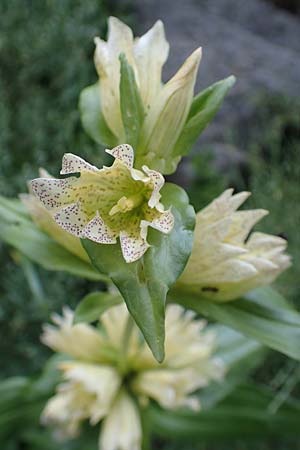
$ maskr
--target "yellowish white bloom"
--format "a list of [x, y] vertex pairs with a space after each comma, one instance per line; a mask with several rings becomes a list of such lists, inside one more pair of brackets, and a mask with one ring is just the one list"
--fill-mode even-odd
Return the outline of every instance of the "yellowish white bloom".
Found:
[[[20, 199], [25, 206], [34, 222], [42, 230], [66, 249], [77, 256], [81, 259], [87, 262], [91, 262], [87, 254], [81, 244], [80, 239], [63, 230], [55, 221], [50, 211], [45, 208], [45, 207], [32, 192], [29, 185], [29, 194], [20, 194]], [[44, 178], [55, 178], [50, 175], [45, 170], [41, 169], [40, 172], [40, 176]]]
[[74, 236], [91, 240], [100, 244], [115, 244], [119, 238], [123, 255], [126, 262], [132, 262], [137, 260], [145, 253], [149, 246], [146, 239], [149, 226], [163, 233], [168, 233], [173, 229], [174, 219], [170, 210], [165, 211], [160, 199], [161, 197], [160, 190], [164, 184], [164, 179], [161, 174], [143, 165], [143, 171], [133, 169], [134, 155], [132, 147], [124, 144], [106, 151], [116, 159], [112, 166], [99, 169], [73, 154], [65, 154], [63, 158], [61, 174], [66, 175], [80, 173], [79, 177], [73, 176], [63, 179], [56, 179], [47, 177], [31, 180], [31, 189], [61, 228]]
[[101, 105], [102, 111], [107, 125], [120, 143], [125, 141], [126, 137], [121, 115], [120, 102], [120, 66], [119, 55], [124, 52], [128, 62], [132, 66], [144, 108], [145, 116], [139, 141], [139, 149], [145, 156], [145, 161], [150, 165], [153, 158], [159, 153], [162, 161], [158, 169], [165, 173], [170, 172], [170, 168], [164, 169], [164, 157], [170, 153], [178, 138], [186, 120], [192, 101], [195, 82], [201, 55], [201, 48], [196, 49], [187, 59], [179, 70], [166, 84], [162, 84], [161, 78], [162, 68], [167, 59], [169, 51], [169, 45], [165, 38], [164, 27], [162, 21], [157, 21], [153, 27], [140, 38], [134, 38], [132, 31], [128, 26], [115, 17], [110, 17], [108, 21], [108, 36], [107, 43], [96, 36], [95, 64], [99, 76]]
[[196, 217], [195, 239], [191, 256], [185, 269], [178, 281], [178, 285], [192, 290], [215, 301], [225, 301], [232, 300], [248, 291], [257, 287], [270, 284], [281, 272], [290, 266], [290, 257], [284, 252], [288, 243], [283, 238], [259, 232], [249, 234], [253, 226], [269, 212], [260, 209], [236, 211], [239, 207], [249, 196], [250, 192], [243, 192], [233, 195], [233, 189], [228, 189], [205, 208], [199, 212]]
[[54, 316], [55, 326], [45, 325], [42, 341], [56, 351], [66, 354], [68, 358], [59, 365], [63, 375], [63, 382], [58, 386], [56, 395], [49, 400], [42, 415], [42, 423], [53, 425], [59, 438], [77, 437], [83, 421], [88, 420], [93, 426], [102, 420], [99, 450], [139, 450], [141, 446], [142, 433], [139, 409], [152, 399], [163, 407], [172, 409], [184, 406], [196, 409], [200, 407], [198, 397], [192, 394], [214, 379], [220, 379], [223, 374], [222, 364], [212, 357], [214, 346], [214, 335], [210, 332], [204, 331], [204, 321], [195, 320], [194, 313], [186, 312], [179, 305], [169, 305], [166, 310], [166, 358], [162, 364], [157, 363], [141, 336], [137, 326], [133, 324], [124, 303], [111, 308], [102, 315], [97, 328], [86, 324], [72, 324], [72, 312], [65, 308], [63, 317]]

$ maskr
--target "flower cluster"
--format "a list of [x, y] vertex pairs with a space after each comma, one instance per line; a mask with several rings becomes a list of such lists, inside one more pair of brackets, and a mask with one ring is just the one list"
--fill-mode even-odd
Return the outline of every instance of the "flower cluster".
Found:
[[160, 199], [161, 197], [160, 190], [164, 184], [164, 179], [161, 174], [143, 165], [143, 172], [133, 168], [134, 154], [132, 147], [128, 145], [121, 145], [111, 150], [105, 150], [116, 159], [112, 166], [99, 169], [73, 154], [65, 154], [63, 158], [61, 175], [80, 174], [79, 178], [75, 176], [62, 179], [57, 179], [45, 177], [32, 180], [30, 185], [33, 192], [52, 215], [57, 224], [67, 232], [77, 237], [88, 239], [100, 244], [115, 244], [119, 238], [124, 259], [129, 263], [138, 260], [145, 253], [149, 246], [146, 239], [149, 226], [163, 233], [168, 233], [172, 230], [174, 222], [173, 216], [170, 210], [165, 211]]
[[269, 212], [261, 209], [236, 211], [239, 207], [249, 196], [250, 192], [242, 192], [233, 196], [233, 189], [228, 189], [221, 195], [197, 214], [194, 244], [191, 256], [183, 273], [177, 283], [215, 301], [225, 301], [234, 299], [248, 291], [260, 286], [269, 284], [284, 270], [290, 265], [290, 257], [284, 253], [287, 243], [283, 238], [259, 232], [249, 234], [253, 226]]
[[220, 361], [212, 357], [214, 346], [214, 334], [203, 330], [205, 323], [195, 319], [192, 313], [186, 312], [176, 304], [168, 306], [166, 312], [166, 358], [162, 364], [157, 364], [145, 343], [141, 338], [137, 327], [133, 324], [124, 304], [110, 308], [100, 318], [98, 328], [82, 323], [73, 325], [73, 313], [66, 308], [63, 317], [56, 315], [52, 316], [56, 326], [46, 325], [41, 340], [54, 350], [67, 355], [66, 360], [59, 365], [62, 372], [64, 381], [58, 386], [56, 395], [48, 401], [42, 416], [43, 423], [55, 426], [57, 436], [61, 438], [76, 437], [80, 431], [80, 425], [87, 419], [93, 426], [102, 420], [99, 448], [105, 450], [114, 450], [118, 448], [125, 450], [139, 450], [141, 445], [141, 426], [139, 409], [151, 399], [165, 408], [173, 409], [185, 406], [198, 410], [200, 405], [198, 397], [192, 394], [199, 389], [204, 387], [212, 380], [222, 379], [223, 367]]

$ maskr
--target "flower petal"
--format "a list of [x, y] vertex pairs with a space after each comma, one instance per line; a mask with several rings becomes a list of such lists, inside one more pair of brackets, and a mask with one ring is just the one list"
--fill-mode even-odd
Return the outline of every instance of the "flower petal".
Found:
[[48, 324], [43, 327], [43, 333], [41, 337], [42, 342], [53, 350], [60, 352], [87, 362], [90, 361], [96, 361], [100, 362], [105, 360], [105, 355], [103, 354], [104, 340], [98, 331], [93, 327], [84, 323], [80, 323], [73, 325], [73, 319], [74, 315], [72, 311], [67, 308], [63, 308], [63, 316], [59, 316], [58, 314], [54, 314], [50, 317], [57, 326], [50, 325]]
[[150, 246], [142, 237], [138, 236], [136, 237], [128, 235], [125, 231], [120, 231], [120, 242], [123, 256], [126, 262], [129, 263], [136, 261], [141, 258]]
[[168, 83], [163, 86], [159, 95], [154, 100], [143, 123], [141, 134], [141, 141], [144, 153], [148, 155], [147, 162], [151, 167], [151, 158], [166, 160], [170, 155], [186, 121], [192, 101], [195, 82], [199, 64], [201, 57], [201, 49], [199, 48], [190, 55], [176, 74]]
[[62, 179], [42, 178], [38, 178], [31, 181], [30, 184], [32, 191], [39, 199], [47, 209], [52, 210], [66, 205], [73, 201], [72, 189], [71, 189], [74, 182], [74, 178]]
[[[67, 362], [61, 363], [59, 367], [63, 370], [65, 379], [80, 384], [87, 394], [95, 394], [95, 398], [91, 398], [89, 403], [90, 417], [91, 423], [94, 424], [98, 422], [104, 416], [108, 413], [115, 396], [119, 388], [121, 381], [119, 374], [113, 367], [104, 365], [76, 362], [78, 361], [69, 361]], [[76, 383], [73, 388], [76, 392]]]
[[141, 446], [142, 432], [139, 414], [137, 408], [125, 390], [122, 390], [116, 399], [107, 417], [104, 421], [101, 432], [99, 443], [100, 450], [140, 450]]
[[86, 223], [87, 218], [81, 207], [79, 202], [73, 203], [61, 209], [54, 215], [54, 219], [58, 225], [59, 225], [66, 231], [78, 237], [82, 237], [82, 231]]
[[132, 169], [133, 167], [134, 157], [134, 153], [133, 149], [130, 145], [126, 144], [122, 144], [110, 150], [108, 149], [104, 150], [109, 154], [112, 155], [115, 159], [123, 163], [128, 169]]
[[150, 198], [148, 202], [148, 205], [152, 208], [153, 208], [158, 204], [161, 197], [161, 195], [159, 192], [160, 190], [163, 186], [165, 182], [164, 178], [159, 172], [149, 169], [145, 164], [142, 168], [144, 172], [148, 175], [152, 182], [154, 187]]
[[243, 244], [247, 237], [248, 237], [249, 233], [255, 224], [268, 214], [268, 211], [261, 209], [253, 209], [255, 210], [236, 211], [231, 217], [232, 222], [230, 226], [229, 231], [226, 237], [226, 241], [228, 241], [234, 244], [237, 243]]
[[161, 76], [162, 68], [167, 59], [169, 51], [169, 45], [165, 37], [164, 27], [162, 22], [159, 19], [150, 30], [141, 37], [134, 40], [134, 54], [139, 77], [141, 96], [146, 109], [148, 108], [161, 88]]
[[62, 164], [62, 168], [60, 172], [60, 174], [64, 175], [65, 174], [75, 173], [83, 171], [98, 172], [99, 170], [98, 168], [88, 163], [83, 159], [71, 153], [66, 153], [63, 157]]
[[103, 244], [112, 244], [116, 243], [116, 236], [103, 221], [98, 212], [97, 214], [83, 229], [81, 233], [81, 237], [86, 238], [98, 243]]
[[152, 221], [144, 220], [141, 221], [141, 234], [142, 238], [146, 239], [147, 235], [147, 230], [148, 226], [149, 226], [163, 233], [168, 234], [173, 229], [174, 223], [174, 217], [170, 210], [168, 210], [158, 215], [159, 216]]
[[131, 29], [125, 24], [115, 17], [110, 17], [108, 21], [108, 37], [107, 42], [95, 37], [96, 48], [94, 60], [98, 74], [100, 78], [100, 88], [99, 93], [102, 111], [106, 122], [109, 128], [118, 139], [119, 142], [124, 142], [124, 138], [125, 134], [121, 116], [119, 87], [120, 81], [120, 69], [119, 54], [124, 53], [129, 63], [137, 76], [133, 55], [133, 35]]
[[29, 212], [33, 221], [38, 225], [38, 227], [44, 231], [51, 237], [70, 252], [74, 254], [85, 261], [90, 263], [90, 259], [82, 246], [80, 240], [76, 237], [71, 234], [64, 231], [56, 222], [53, 217], [51, 212], [45, 208], [43, 204], [34, 196], [30, 194], [20, 194], [19, 196], [22, 202], [25, 206]]

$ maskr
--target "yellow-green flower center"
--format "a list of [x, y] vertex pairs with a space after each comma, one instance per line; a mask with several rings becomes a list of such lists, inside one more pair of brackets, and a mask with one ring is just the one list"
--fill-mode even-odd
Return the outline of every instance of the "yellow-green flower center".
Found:
[[142, 202], [144, 202], [145, 198], [143, 194], [142, 193], [138, 193], [130, 196], [129, 197], [123, 196], [119, 199], [116, 205], [115, 204], [111, 210], [110, 209], [109, 215], [112, 216], [118, 213], [125, 213], [131, 211], [141, 205]]

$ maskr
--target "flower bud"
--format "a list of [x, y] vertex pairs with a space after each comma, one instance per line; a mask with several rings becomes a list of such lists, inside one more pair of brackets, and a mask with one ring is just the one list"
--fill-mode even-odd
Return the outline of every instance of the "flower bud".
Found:
[[157, 21], [151, 29], [141, 37], [134, 39], [131, 29], [115, 17], [110, 17], [108, 23], [108, 37], [107, 42], [96, 36], [95, 40], [96, 48], [94, 58], [100, 84], [99, 100], [105, 121], [119, 143], [125, 142], [125, 135], [120, 104], [120, 66], [119, 57], [122, 52], [132, 68], [144, 109], [144, 119], [140, 133], [137, 137], [138, 145], [137, 160], [139, 168], [145, 163], [164, 173], [170, 173], [174, 171], [180, 158], [172, 156], [172, 151], [186, 121], [192, 101], [197, 72], [201, 57], [201, 47], [194, 51], [187, 59], [175, 75], [164, 85], [161, 80], [162, 68], [168, 57], [169, 45], [165, 38], [164, 27], [162, 21]]
[[216, 301], [225, 301], [232, 300], [257, 287], [272, 283], [279, 274], [291, 265], [290, 257], [284, 253], [287, 245], [286, 241], [280, 237], [258, 232], [249, 234], [253, 226], [269, 212], [259, 209], [254, 210], [236, 211], [239, 207], [248, 197], [251, 193], [243, 192], [233, 195], [233, 189], [228, 189], [205, 208], [199, 212], [196, 217], [195, 239], [191, 256], [185, 269], [178, 281], [178, 285]]

